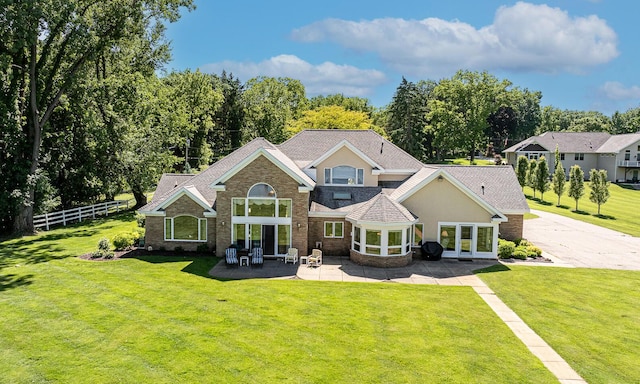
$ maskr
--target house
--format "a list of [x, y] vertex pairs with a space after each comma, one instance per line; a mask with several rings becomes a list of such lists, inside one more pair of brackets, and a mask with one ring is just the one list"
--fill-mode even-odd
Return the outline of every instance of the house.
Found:
[[508, 166], [473, 167], [425, 165], [372, 130], [305, 130], [278, 146], [262, 138], [255, 139], [220, 160], [198, 175], [166, 174], [161, 177], [152, 201], [138, 211], [146, 216], [146, 244], [154, 249], [175, 249], [194, 250], [203, 243], [220, 257], [232, 243], [243, 249], [262, 248], [266, 257], [277, 257], [285, 254], [290, 247], [296, 247], [303, 256], [315, 248], [321, 248], [325, 255], [348, 255], [358, 263], [377, 266], [401, 266], [411, 262], [413, 253], [425, 241], [437, 241], [445, 247], [443, 257], [462, 258], [497, 258], [497, 236], [513, 239], [522, 237], [523, 216], [528, 207], [512, 168]]
[[554, 153], [557, 145], [560, 154], [560, 158], [567, 175], [570, 167], [578, 164], [585, 172], [585, 176], [588, 180], [590, 169], [603, 169], [607, 171], [609, 181], [626, 182], [635, 182], [639, 181], [640, 161], [640, 133], [614, 135], [604, 132], [546, 132], [538, 136], [531, 137], [504, 150], [507, 163], [515, 165], [518, 157], [522, 155], [530, 159], [537, 159], [544, 155], [548, 162], [551, 173], [555, 168], [555, 160]]

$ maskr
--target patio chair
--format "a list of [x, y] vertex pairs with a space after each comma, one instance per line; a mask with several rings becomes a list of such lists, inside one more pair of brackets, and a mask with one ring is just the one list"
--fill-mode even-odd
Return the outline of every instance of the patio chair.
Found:
[[237, 256], [237, 249], [234, 247], [230, 247], [226, 249], [225, 254], [225, 258], [226, 264], [228, 268], [233, 267], [238, 267], [239, 265], [238, 259]]
[[298, 261], [298, 249], [296, 248], [289, 248], [288, 252], [287, 253], [284, 258], [284, 262], [285, 264], [290, 261], [294, 264], [296, 264]]
[[262, 268], [264, 263], [263, 250], [262, 248], [253, 248], [252, 252], [251, 253], [251, 267], [258, 267]]
[[322, 265], [322, 251], [319, 249], [314, 249], [313, 248], [312, 253], [308, 258], [306, 263], [310, 266], [318, 266]]

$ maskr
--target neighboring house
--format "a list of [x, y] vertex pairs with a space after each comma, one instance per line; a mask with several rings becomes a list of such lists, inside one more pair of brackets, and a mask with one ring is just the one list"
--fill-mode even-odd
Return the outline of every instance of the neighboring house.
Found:
[[139, 210], [146, 218], [146, 245], [159, 249], [172, 250], [177, 247], [192, 251], [204, 243], [221, 257], [231, 244], [248, 249], [262, 247], [266, 256], [276, 257], [285, 254], [290, 247], [298, 248], [301, 255], [309, 254], [312, 248], [321, 248], [325, 255], [348, 255], [358, 263], [379, 266], [400, 266], [411, 262], [413, 252], [424, 241], [437, 241], [445, 247], [444, 257], [463, 258], [496, 258], [498, 234], [509, 239], [522, 238], [523, 216], [528, 207], [513, 170], [508, 166], [470, 167], [425, 165], [373, 131], [355, 130], [305, 130], [278, 146], [262, 138], [255, 139], [214, 164], [198, 175], [163, 174], [151, 202]]
[[544, 155], [548, 162], [551, 174], [555, 168], [555, 162], [554, 153], [557, 145], [560, 155], [562, 164], [566, 174], [571, 166], [578, 165], [583, 169], [586, 178], [588, 178], [590, 169], [606, 169], [609, 181], [626, 182], [635, 182], [639, 181], [640, 161], [640, 133], [615, 135], [603, 132], [546, 132], [538, 136], [534, 136], [504, 150], [506, 160], [509, 164], [516, 165], [518, 156], [522, 155], [530, 159], [536, 159]]

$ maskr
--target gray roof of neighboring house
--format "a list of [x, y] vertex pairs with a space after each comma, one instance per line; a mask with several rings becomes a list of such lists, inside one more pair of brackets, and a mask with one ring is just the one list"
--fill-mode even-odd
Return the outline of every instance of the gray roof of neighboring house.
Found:
[[632, 134], [627, 134], [613, 135], [596, 151], [599, 153], [619, 153], [623, 149], [627, 147], [636, 143], [640, 142], [640, 133], [634, 133]]
[[413, 222], [417, 217], [399, 203], [395, 202], [388, 195], [381, 193], [355, 209], [345, 217], [349, 220], [371, 222], [396, 223], [402, 223]]
[[[444, 170], [463, 184], [478, 196], [495, 208], [505, 213], [516, 212], [528, 212], [529, 210], [526, 199], [518, 182], [516, 174], [511, 166], [506, 165], [504, 166], [443, 166]], [[481, 187], [484, 186], [484, 194]]]
[[302, 168], [322, 156], [344, 140], [346, 140], [372, 160], [385, 169], [418, 169], [422, 167], [422, 163], [401, 149], [372, 130], [355, 130], [326, 129], [322, 130], [305, 130], [281, 144], [278, 147], [283, 153], [293, 160]]
[[567, 153], [595, 153], [612, 136], [608, 133], [604, 132], [546, 132], [538, 136], [531, 137], [512, 146], [504, 150], [505, 153], [510, 152], [516, 152], [530, 144], [539, 144], [551, 152], [555, 151], [557, 145], [560, 152]]

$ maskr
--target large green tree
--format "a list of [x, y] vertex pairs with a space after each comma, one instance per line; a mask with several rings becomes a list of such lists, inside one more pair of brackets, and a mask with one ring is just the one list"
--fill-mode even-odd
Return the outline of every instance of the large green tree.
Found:
[[526, 156], [520, 155], [517, 160], [516, 171], [516, 175], [519, 183], [522, 188], [527, 185], [527, 178], [529, 166], [529, 162]]
[[245, 127], [244, 137], [246, 141], [258, 137], [262, 137], [274, 143], [280, 143], [288, 138], [286, 127], [291, 121], [302, 116], [302, 112], [308, 109], [308, 101], [305, 94], [305, 89], [301, 81], [288, 78], [258, 77], [249, 80], [245, 85], [246, 88], [243, 97], [246, 112], [245, 119]]
[[387, 109], [387, 117], [386, 130], [395, 144], [416, 158], [422, 160], [429, 160], [434, 158], [433, 137], [433, 132], [427, 130], [428, 99], [436, 86], [435, 82], [423, 81], [416, 83], [408, 81], [403, 77], [401, 83], [396, 90], [392, 100]]
[[210, 135], [208, 140], [214, 152], [213, 156], [216, 160], [226, 155], [232, 151], [240, 147], [242, 143], [242, 129], [244, 125], [245, 117], [245, 111], [243, 101], [244, 86], [239, 79], [223, 71], [218, 78], [217, 86], [222, 93], [223, 99], [221, 106], [217, 109], [214, 118], [216, 128]]
[[545, 157], [541, 156], [539, 160], [535, 171], [536, 173], [535, 182], [536, 186], [534, 189], [534, 195], [536, 189], [541, 192], [541, 200], [545, 201], [544, 200], [544, 192], [548, 191], [550, 188], [549, 173], [549, 169], [548, 164]]
[[331, 106], [323, 106], [316, 109], [304, 111], [301, 117], [291, 122], [288, 127], [289, 134], [293, 135], [305, 129], [352, 129], [359, 130], [374, 129], [372, 121], [367, 113], [358, 111], [348, 110], [340, 106], [333, 105]]
[[158, 36], [162, 35], [164, 22], [177, 20], [181, 7], [192, 7], [192, 0], [117, 0], [100, 2], [85, 0], [41, 0], [37, 1], [4, 1], [0, 10], [0, 60], [3, 81], [7, 84], [3, 88], [3, 108], [17, 114], [18, 130], [11, 124], [10, 141], [15, 144], [7, 160], [13, 163], [9, 176], [15, 183], [8, 200], [15, 213], [13, 229], [17, 232], [32, 232], [35, 191], [40, 167], [42, 145], [50, 127], [49, 122], [56, 108], [72, 86], [87, 74], [87, 69], [103, 53], [116, 51], [123, 42], [145, 37], [150, 50], [158, 49]]
[[370, 103], [368, 99], [359, 97], [349, 97], [342, 94], [331, 94], [325, 96], [321, 95], [313, 97], [309, 100], [309, 109], [317, 109], [321, 107], [334, 106], [338, 106], [342, 107], [346, 110], [360, 112], [366, 112], [370, 117], [375, 108]]
[[507, 103], [508, 95], [508, 89], [512, 84], [507, 80], [500, 80], [486, 72], [459, 71], [450, 79], [441, 80], [433, 91], [433, 96], [429, 101], [429, 111], [430, 129], [434, 132], [436, 144], [449, 151], [461, 150], [470, 155], [470, 162], [473, 162], [476, 150], [484, 146], [487, 141], [486, 133], [488, 125], [487, 120], [491, 114], [495, 113], [499, 107]]
[[554, 193], [558, 196], [557, 205], [558, 207], [560, 204], [560, 200], [565, 191], [566, 177], [563, 165], [561, 159], [558, 146], [556, 144], [555, 154], [555, 167], [552, 182], [553, 186], [552, 186]]

